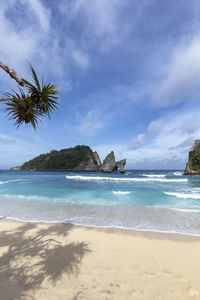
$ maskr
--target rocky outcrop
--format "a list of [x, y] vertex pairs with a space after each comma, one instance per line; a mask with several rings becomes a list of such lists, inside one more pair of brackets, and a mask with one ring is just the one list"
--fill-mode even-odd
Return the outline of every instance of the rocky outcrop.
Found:
[[119, 170], [121, 173], [125, 173], [125, 171], [124, 167], [126, 163], [126, 159], [121, 160], [117, 162], [115, 162], [115, 156], [113, 151], [111, 151], [104, 160], [102, 166], [101, 164], [100, 171], [102, 172], [109, 173], [116, 172], [119, 168]]
[[21, 166], [12, 168], [11, 170], [16, 170], [49, 171], [64, 171], [87, 172], [101, 172], [110, 173], [115, 172], [119, 169], [120, 172], [123, 173], [125, 172], [124, 166], [126, 163], [126, 159], [121, 160], [117, 162], [115, 160], [115, 156], [113, 151], [110, 152], [104, 160], [102, 165], [98, 154], [96, 151], [94, 152], [87, 146], [83, 145], [81, 146], [77, 146], [73, 148], [64, 149], [57, 151], [53, 150], [48, 153], [40, 155], [25, 163]]
[[103, 172], [107, 173], [116, 172], [117, 170], [115, 159], [115, 156], [113, 151], [111, 151], [104, 160], [103, 163], [100, 168], [100, 171]]
[[184, 170], [184, 175], [200, 175], [200, 140], [196, 140], [191, 151], [189, 153], [188, 161], [186, 165], [185, 172]]
[[122, 159], [124, 160], [121, 160], [117, 162], [116, 163], [116, 167], [119, 168], [120, 173], [125, 173], [125, 171], [124, 167], [126, 163], [126, 159]]
[[90, 156], [88, 160], [80, 163], [79, 166], [78, 165], [75, 169], [74, 167], [74, 171], [80, 171], [93, 172], [98, 171], [98, 166], [96, 165], [92, 156]]

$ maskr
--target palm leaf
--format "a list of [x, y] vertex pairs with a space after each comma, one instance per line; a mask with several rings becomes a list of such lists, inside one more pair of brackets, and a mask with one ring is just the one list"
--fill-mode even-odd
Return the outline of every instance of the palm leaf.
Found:
[[50, 83], [46, 84], [42, 83], [41, 85], [39, 81], [35, 71], [31, 65], [29, 65], [32, 77], [32, 82], [26, 81], [28, 80], [23, 79], [25, 92], [21, 89], [19, 89], [19, 92], [11, 91], [14, 93], [7, 93], [6, 96], [13, 99], [6, 102], [6, 111], [10, 119], [15, 120], [15, 125], [19, 126], [24, 123], [28, 124], [28, 123], [32, 124], [33, 128], [36, 129], [37, 123], [44, 117], [50, 117], [51, 113], [55, 112], [58, 108], [59, 104], [56, 100], [58, 99], [57, 94], [58, 94], [55, 85]]
[[32, 102], [30, 97], [27, 95], [21, 90], [20, 89], [20, 94], [16, 93], [8, 95], [13, 98], [6, 103], [7, 106], [5, 110], [6, 111], [9, 118], [10, 119], [15, 121], [15, 125], [18, 127], [24, 123], [28, 124], [30, 122], [35, 130], [38, 123], [38, 122], [42, 117], [43, 116], [36, 108]]

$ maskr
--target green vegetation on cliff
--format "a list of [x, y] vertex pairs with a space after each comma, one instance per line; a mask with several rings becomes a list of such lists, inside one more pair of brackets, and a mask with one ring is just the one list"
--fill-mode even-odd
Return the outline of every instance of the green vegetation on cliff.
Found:
[[198, 139], [195, 143], [195, 144], [192, 151], [189, 152], [189, 156], [190, 168], [195, 171], [196, 171], [200, 170], [200, 142]]
[[23, 170], [28, 170], [32, 169], [39, 170], [68, 170], [66, 169], [73, 170], [71, 169], [79, 170], [79, 165], [82, 164], [87, 163], [92, 156], [94, 162], [95, 164], [95, 159], [94, 159], [92, 150], [87, 146], [83, 145], [81, 146], [77, 146], [73, 148], [63, 149], [59, 151], [53, 150], [49, 153], [45, 154], [42, 154], [27, 162], [22, 165], [21, 168]]

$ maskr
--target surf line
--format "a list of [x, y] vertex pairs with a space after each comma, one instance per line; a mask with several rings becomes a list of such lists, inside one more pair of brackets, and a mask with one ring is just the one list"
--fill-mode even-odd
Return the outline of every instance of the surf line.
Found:
[[116, 181], [131, 182], [129, 181], [136, 182], [173, 182], [186, 182], [189, 180], [187, 179], [175, 179], [157, 178], [127, 178], [106, 177], [94, 176], [96, 177], [88, 176], [76, 176], [66, 175], [66, 179], [76, 180], [91, 181], [98, 181], [102, 180], [107, 181]]

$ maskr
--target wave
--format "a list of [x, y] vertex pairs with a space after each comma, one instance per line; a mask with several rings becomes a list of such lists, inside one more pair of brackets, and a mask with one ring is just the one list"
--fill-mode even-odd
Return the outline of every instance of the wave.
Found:
[[124, 195], [132, 193], [129, 191], [112, 191], [113, 194]]
[[12, 180], [0, 181], [0, 184], [4, 184], [9, 183], [18, 182], [22, 180], [20, 179], [14, 179], [16, 180]]
[[181, 172], [173, 172], [173, 175], [176, 176], [182, 176], [184, 174]]
[[143, 176], [151, 178], [162, 178], [166, 177], [166, 175], [160, 174], [153, 174], [155, 175], [147, 174], [142, 174], [142, 176]]
[[164, 192], [165, 194], [170, 196], [174, 196], [178, 198], [182, 198], [187, 199], [187, 198], [196, 199], [200, 199], [200, 194], [189, 193], [185, 194], [187, 193], [182, 193], [168, 192]]
[[113, 181], [130, 182], [186, 182], [189, 180], [187, 179], [174, 179], [156, 178], [131, 178], [111, 177], [107, 177], [93, 176], [95, 177], [89, 176], [74, 176], [66, 175], [66, 179], [76, 180], [89, 181]]

